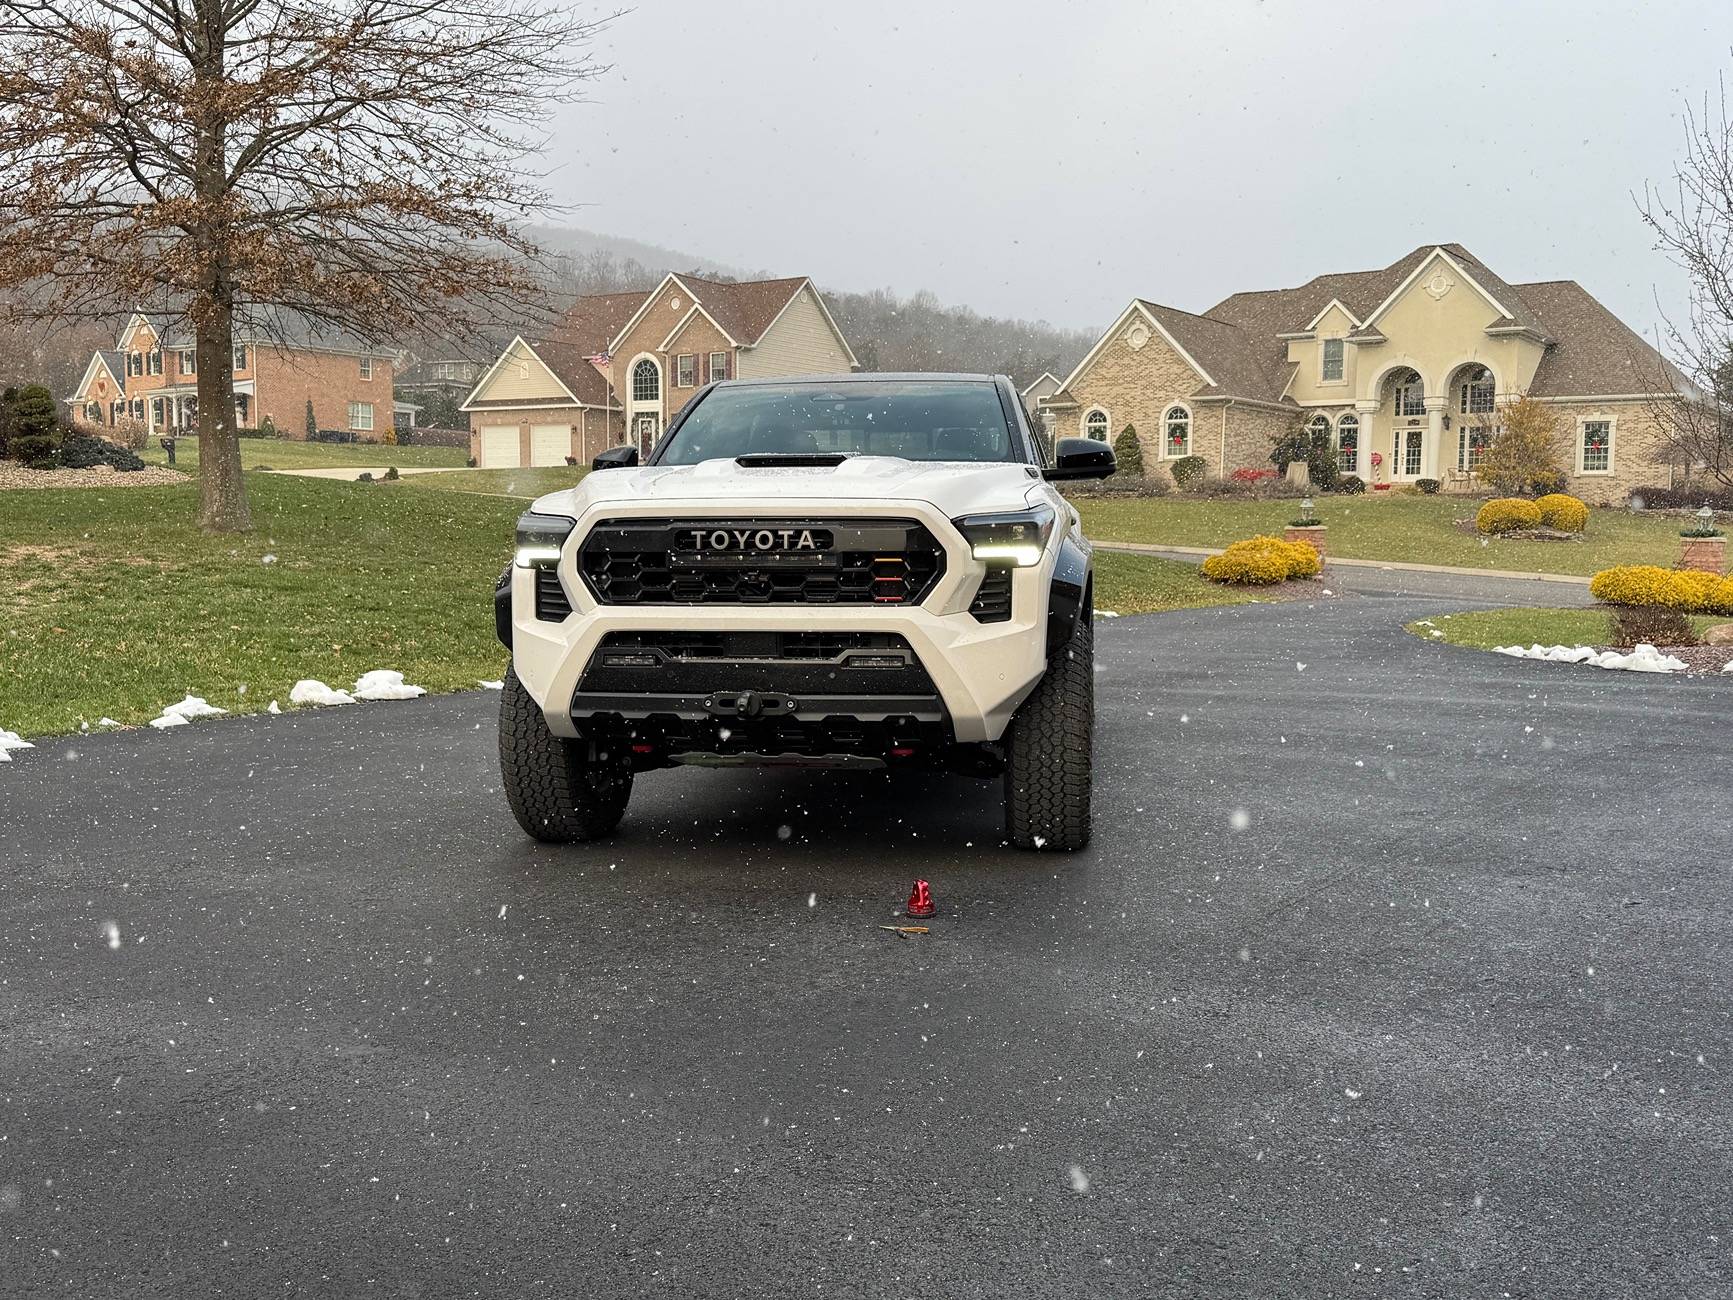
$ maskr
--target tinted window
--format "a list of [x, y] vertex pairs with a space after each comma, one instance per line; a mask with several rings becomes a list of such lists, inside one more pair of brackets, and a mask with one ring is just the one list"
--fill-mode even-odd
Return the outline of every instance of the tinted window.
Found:
[[1018, 459], [995, 385], [986, 382], [853, 382], [833, 385], [803, 384], [717, 389], [698, 405], [669, 438], [656, 460], [659, 465], [685, 465], [748, 454], [840, 453], [897, 457], [925, 461], [1005, 461]]

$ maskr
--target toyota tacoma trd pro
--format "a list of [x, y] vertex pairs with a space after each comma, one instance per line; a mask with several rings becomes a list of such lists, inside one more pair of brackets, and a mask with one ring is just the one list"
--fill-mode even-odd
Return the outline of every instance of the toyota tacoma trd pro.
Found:
[[1004, 376], [870, 375], [727, 381], [703, 387], [679, 413], [642, 465], [632, 445], [604, 451], [579, 486], [540, 498], [518, 521], [515, 556], [495, 592], [496, 628], [512, 655], [501, 698], [499, 749], [506, 799], [523, 830], [540, 841], [570, 842], [607, 836], [622, 819], [637, 773], [685, 764], [949, 770], [1003, 779], [1006, 837], [1018, 847], [1076, 850], [1089, 840], [1093, 695], [1091, 550], [1076, 513], [1051, 483], [1113, 473], [1111, 449], [1091, 439], [1061, 438], [1050, 461]]

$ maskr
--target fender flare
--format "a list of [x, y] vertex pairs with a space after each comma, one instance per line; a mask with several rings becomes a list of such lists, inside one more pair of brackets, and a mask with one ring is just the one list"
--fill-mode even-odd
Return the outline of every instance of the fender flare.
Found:
[[496, 581], [493, 596], [496, 635], [505, 648], [511, 649], [513, 643], [512, 592], [511, 588], [512, 566], [508, 564]]
[[1079, 618], [1090, 616], [1087, 612], [1092, 600], [1092, 550], [1067, 536], [1062, 542], [1050, 584], [1047, 624], [1047, 654], [1049, 659], [1070, 641]]

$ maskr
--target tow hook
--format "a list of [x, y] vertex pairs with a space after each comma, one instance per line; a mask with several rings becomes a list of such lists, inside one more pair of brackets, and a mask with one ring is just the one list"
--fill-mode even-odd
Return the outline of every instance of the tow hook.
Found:
[[707, 698], [704, 706], [709, 713], [718, 717], [741, 718], [774, 717], [790, 714], [795, 710], [797, 703], [793, 698], [785, 695], [753, 691], [725, 691], [714, 693]]

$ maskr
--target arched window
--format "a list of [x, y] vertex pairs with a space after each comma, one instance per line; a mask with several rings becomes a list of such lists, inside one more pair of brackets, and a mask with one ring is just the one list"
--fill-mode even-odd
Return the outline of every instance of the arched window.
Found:
[[1464, 370], [1459, 393], [1459, 411], [1463, 414], [1479, 414], [1490, 413], [1494, 410], [1496, 383], [1490, 370], [1482, 365]]
[[1083, 429], [1084, 435], [1089, 438], [1104, 442], [1109, 440], [1109, 417], [1107, 412], [1099, 408], [1093, 408], [1084, 416]]
[[660, 374], [655, 362], [647, 357], [634, 364], [632, 371], [632, 400], [636, 402], [653, 402], [658, 400], [660, 395]]
[[1183, 457], [1190, 454], [1191, 413], [1187, 407], [1177, 404], [1168, 408], [1163, 417], [1163, 441], [1164, 455], [1171, 458]]
[[1336, 448], [1338, 472], [1345, 474], [1354, 474], [1358, 472], [1358, 447], [1360, 424], [1358, 416], [1352, 413], [1346, 413], [1339, 417], [1336, 427]]
[[1309, 420], [1307, 427], [1309, 434], [1315, 439], [1320, 439], [1328, 436], [1330, 429], [1330, 422], [1327, 416], [1321, 413]]
[[1395, 415], [1399, 417], [1420, 416], [1425, 414], [1423, 382], [1419, 374], [1411, 369], [1397, 371], [1394, 377], [1395, 391]]

